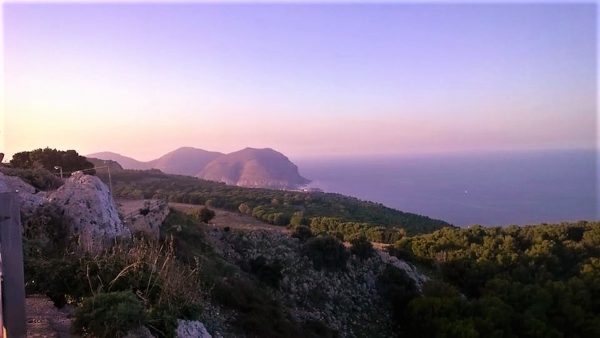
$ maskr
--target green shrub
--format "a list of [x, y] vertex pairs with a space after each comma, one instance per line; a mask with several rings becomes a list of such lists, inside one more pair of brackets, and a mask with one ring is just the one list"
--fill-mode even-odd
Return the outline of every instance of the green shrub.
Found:
[[393, 318], [399, 323], [403, 317], [405, 308], [410, 301], [419, 295], [415, 284], [414, 280], [409, 277], [406, 272], [393, 266], [388, 264], [383, 271], [378, 277], [377, 282], [377, 286], [378, 292], [383, 299], [389, 302], [392, 309]]
[[371, 257], [375, 252], [372, 244], [366, 237], [362, 236], [349, 241], [352, 245], [350, 250], [352, 254], [364, 259]]
[[22, 220], [25, 254], [27, 256], [43, 256], [45, 259], [47, 255], [59, 253], [64, 253], [71, 243], [70, 228], [72, 220], [64, 215], [64, 210], [59, 206], [54, 203], [47, 203], [36, 209], [32, 214], [23, 215]]
[[290, 225], [295, 226], [304, 225], [308, 225], [310, 224], [310, 220], [304, 216], [303, 212], [295, 212], [292, 216], [290, 220]]
[[293, 234], [292, 232], [292, 237], [297, 238], [301, 241], [304, 242], [314, 236], [311, 230], [308, 226], [303, 225], [299, 225], [294, 228]]
[[74, 330], [82, 334], [91, 335], [95, 337], [122, 337], [130, 330], [139, 327], [145, 323], [144, 307], [134, 294], [130, 291], [121, 291], [123, 292], [100, 293], [95, 296], [85, 299], [80, 308], [77, 309], [73, 326]]
[[281, 263], [277, 260], [271, 263], [267, 263], [265, 256], [258, 256], [257, 258], [250, 260], [249, 264], [250, 268], [250, 272], [257, 276], [260, 281], [274, 288], [278, 288], [281, 280], [283, 276], [282, 271], [283, 267]]
[[234, 277], [232, 278], [223, 278], [220, 282], [216, 284], [212, 294], [215, 301], [229, 308], [236, 310], [238, 314], [235, 325], [240, 331], [240, 335], [252, 337], [303, 337], [300, 329], [296, 323], [291, 319], [283, 306], [271, 298], [266, 292], [249, 281]]
[[215, 212], [207, 207], [201, 207], [193, 210], [192, 210], [191, 214], [193, 218], [200, 222], [207, 223], [215, 217]]
[[318, 270], [324, 269], [331, 270], [341, 270], [345, 269], [347, 260], [349, 255], [342, 242], [335, 238], [330, 236], [319, 236], [310, 239], [305, 243], [302, 250], [305, 255], [310, 258], [313, 263], [314, 268]]
[[18, 168], [0, 167], [0, 172], [6, 175], [19, 177], [21, 179], [25, 182], [33, 186], [34, 188], [45, 191], [50, 190], [54, 190], [60, 187], [64, 182], [59, 178], [55, 175], [46, 169], [42, 168], [30, 169]]

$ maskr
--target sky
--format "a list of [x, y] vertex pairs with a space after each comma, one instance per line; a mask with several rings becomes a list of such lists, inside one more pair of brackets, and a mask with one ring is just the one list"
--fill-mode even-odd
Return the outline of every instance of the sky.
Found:
[[1, 147], [9, 156], [15, 152], [43, 147], [78, 150], [82, 154], [109, 150], [147, 161], [183, 145], [229, 153], [247, 146], [274, 148], [293, 158], [507, 150], [595, 148], [597, 123], [597, 8], [592, 4], [185, 4], [76, 4], [12, 3], [3, 6], [4, 108]]

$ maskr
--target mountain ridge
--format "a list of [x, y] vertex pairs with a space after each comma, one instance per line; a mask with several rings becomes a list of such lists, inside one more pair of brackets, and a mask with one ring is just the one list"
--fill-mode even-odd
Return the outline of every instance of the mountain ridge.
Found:
[[158, 169], [166, 173], [191, 176], [214, 181], [223, 182], [230, 185], [235, 185], [248, 187], [286, 189], [298, 188], [311, 182], [299, 174], [298, 167], [283, 154], [271, 148], [254, 148], [248, 147], [228, 154], [191, 147], [180, 147], [153, 160], [147, 161], [139, 161], [131, 157], [108, 151], [94, 153], [86, 155], [86, 157], [115, 161], [124, 168], [138, 170]]

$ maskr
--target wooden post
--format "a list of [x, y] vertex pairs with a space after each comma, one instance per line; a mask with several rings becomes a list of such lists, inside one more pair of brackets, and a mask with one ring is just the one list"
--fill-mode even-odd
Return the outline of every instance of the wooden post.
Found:
[[26, 333], [25, 294], [23, 263], [22, 230], [20, 218], [20, 204], [18, 194], [10, 191], [9, 193], [0, 193], [0, 257], [2, 276], [2, 320], [7, 338], [20, 337], [25, 337]]

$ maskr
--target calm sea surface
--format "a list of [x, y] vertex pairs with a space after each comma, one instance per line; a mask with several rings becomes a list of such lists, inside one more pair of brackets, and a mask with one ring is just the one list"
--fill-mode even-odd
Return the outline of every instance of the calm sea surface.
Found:
[[381, 203], [399, 210], [421, 214], [445, 220], [455, 225], [462, 226], [473, 224], [492, 225], [527, 224], [599, 219], [597, 151], [544, 151], [543, 152], [501, 153], [470, 155], [434, 155], [324, 160], [296, 160], [302, 175], [312, 180], [311, 186], [320, 188], [327, 192], [335, 192]]

